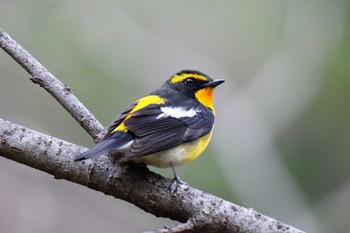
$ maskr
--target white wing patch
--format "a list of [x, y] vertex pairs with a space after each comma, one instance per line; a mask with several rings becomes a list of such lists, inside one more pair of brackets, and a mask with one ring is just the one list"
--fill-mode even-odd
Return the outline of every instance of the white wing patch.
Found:
[[132, 144], [134, 141], [135, 140], [130, 140], [130, 141], [121, 146], [116, 149], [120, 150], [124, 150], [129, 149], [129, 148]]
[[193, 109], [185, 110], [184, 108], [178, 107], [161, 107], [161, 109], [163, 113], [158, 116], [157, 119], [164, 117], [170, 116], [176, 118], [188, 117], [192, 117], [196, 115], [197, 113], [197, 111]]

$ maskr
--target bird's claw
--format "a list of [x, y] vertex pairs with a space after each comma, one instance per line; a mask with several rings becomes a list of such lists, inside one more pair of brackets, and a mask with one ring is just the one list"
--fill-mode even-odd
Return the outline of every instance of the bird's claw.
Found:
[[170, 194], [173, 196], [175, 192], [176, 192], [179, 185], [184, 185], [188, 186], [188, 183], [187, 183], [183, 181], [178, 177], [176, 177], [172, 179], [172, 182], [169, 187]]

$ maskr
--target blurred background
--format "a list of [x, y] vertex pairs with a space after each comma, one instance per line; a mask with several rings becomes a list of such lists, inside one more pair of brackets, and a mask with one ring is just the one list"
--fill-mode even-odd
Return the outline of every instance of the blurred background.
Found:
[[[226, 83], [216, 89], [216, 127], [210, 147], [194, 162], [177, 170], [182, 178], [194, 187], [257, 211], [309, 232], [350, 232], [350, 45], [350, 2], [343, 0], [328, 1], [324, 0], [210, 1], [129, 1], [125, 0], [85, 1], [1, 0], [0, 5], [0, 27], [4, 29], [55, 75], [72, 89], [75, 94], [100, 121], [104, 125], [108, 125], [125, 106], [160, 86], [170, 76], [183, 68], [197, 69], [215, 78], [226, 78]], [[155, 217], [125, 202], [67, 181], [55, 180], [49, 175], [0, 157], [0, 232], [22, 233], [71, 232], [139, 232], [158, 228], [176, 223], [169, 220]], [[1, 49], [0, 54], [0, 117], [35, 130], [88, 147], [93, 145], [92, 139], [52, 97], [28, 79], [29, 75]], [[172, 178], [170, 169], [151, 169]]]

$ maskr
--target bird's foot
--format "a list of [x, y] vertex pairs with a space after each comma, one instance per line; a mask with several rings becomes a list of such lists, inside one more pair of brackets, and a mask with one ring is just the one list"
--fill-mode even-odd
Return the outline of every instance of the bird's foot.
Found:
[[175, 191], [176, 192], [179, 185], [184, 185], [188, 186], [188, 183], [185, 182], [181, 180], [179, 176], [176, 173], [176, 176], [172, 179], [172, 183], [170, 184], [169, 189], [171, 195], [174, 195]]

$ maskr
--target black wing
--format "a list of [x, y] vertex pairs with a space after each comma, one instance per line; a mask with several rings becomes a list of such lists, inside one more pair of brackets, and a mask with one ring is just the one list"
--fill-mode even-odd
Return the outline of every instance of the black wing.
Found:
[[161, 106], [157, 105], [150, 105], [133, 113], [131, 117], [123, 122], [130, 132], [134, 134], [134, 141], [130, 149], [124, 153], [124, 159], [129, 158], [147, 155], [172, 148], [185, 142], [194, 140], [210, 132], [214, 123], [214, 117], [210, 110], [204, 109], [192, 117], [183, 117], [177, 118], [166, 115], [161, 111]]

